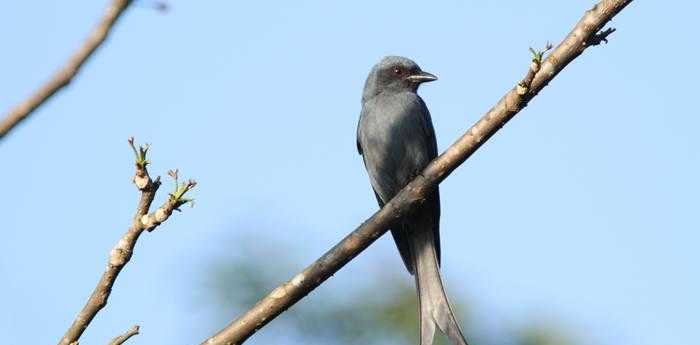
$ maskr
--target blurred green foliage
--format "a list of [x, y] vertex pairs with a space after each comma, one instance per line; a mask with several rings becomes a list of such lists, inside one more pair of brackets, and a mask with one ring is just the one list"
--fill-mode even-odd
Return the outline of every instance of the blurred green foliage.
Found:
[[[399, 344], [418, 344], [418, 313], [417, 298], [414, 287], [391, 272], [379, 272], [379, 274], [369, 274], [359, 281], [353, 279], [351, 288], [344, 289], [342, 294], [334, 294], [330, 291], [315, 291], [275, 320], [250, 339], [249, 343], [350, 345]], [[243, 239], [242, 253], [212, 263], [206, 278], [209, 294], [221, 308], [222, 318], [229, 319], [233, 308], [240, 314], [280, 283], [292, 276], [301, 265], [288, 255], [289, 251], [265, 241], [265, 248], [258, 247], [261, 241]], [[560, 330], [550, 325], [539, 325], [510, 331], [505, 334], [491, 334], [483, 329], [479, 330], [475, 322], [470, 322], [469, 310], [464, 301], [450, 297], [471, 345], [576, 345], [573, 341]], [[449, 345], [439, 332], [434, 345]], [[285, 335], [268, 339], [272, 328]]]

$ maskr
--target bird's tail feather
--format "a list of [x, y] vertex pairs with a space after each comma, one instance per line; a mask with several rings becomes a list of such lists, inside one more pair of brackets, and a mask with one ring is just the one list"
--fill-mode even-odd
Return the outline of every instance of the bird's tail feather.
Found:
[[420, 345], [432, 345], [436, 326], [448, 337], [453, 345], [467, 345], [466, 340], [455, 317], [443, 287], [435, 246], [433, 233], [424, 228], [412, 234], [411, 241], [416, 283], [417, 287], [420, 307]]

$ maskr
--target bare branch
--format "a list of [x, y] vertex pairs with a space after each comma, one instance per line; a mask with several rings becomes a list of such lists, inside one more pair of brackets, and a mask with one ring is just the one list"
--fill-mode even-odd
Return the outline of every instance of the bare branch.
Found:
[[105, 41], [116, 22], [133, 1], [131, 0], [113, 0], [107, 8], [102, 18], [97, 26], [90, 34], [83, 44], [73, 55], [62, 68], [55, 73], [48, 82], [43, 85], [24, 101], [17, 105], [8, 112], [0, 123], [0, 141], [17, 125], [24, 120], [49, 99], [60, 90], [68, 85], [77, 74], [82, 66]]
[[421, 174], [412, 181], [381, 209], [316, 261], [288, 281], [276, 288], [250, 309], [219, 332], [202, 343], [204, 345], [225, 345], [241, 344], [253, 334], [325, 281], [383, 234], [396, 221], [404, 217], [423, 201], [428, 194], [455, 169], [467, 159], [486, 141], [511, 119], [567, 65], [583, 52], [590, 45], [591, 41], [607, 22], [633, 0], [603, 0], [586, 13], [567, 36], [544, 61], [533, 61], [524, 79], [513, 87], [508, 93], [459, 139], [443, 153], [426, 167]]
[[110, 341], [109, 345], [120, 345], [124, 343], [130, 338], [135, 335], [139, 334], [139, 325], [135, 325], [126, 332], [125, 333], [114, 338]]
[[154, 212], [148, 213], [157, 191], [161, 184], [159, 176], [155, 180], [151, 179], [147, 169], [148, 162], [146, 156], [149, 146], [145, 145], [136, 148], [133, 138], [129, 138], [129, 142], [135, 154], [135, 173], [133, 181], [141, 193], [140, 199], [131, 226], [111, 251], [106, 269], [89, 299], [61, 340], [58, 345], [69, 345], [77, 341], [96, 315], [106, 304], [117, 276], [130, 260], [137, 241], [144, 230], [151, 231], [170, 217], [173, 211], [190, 200], [184, 198], [184, 194], [197, 184], [192, 180], [184, 183], [171, 194], [166, 202]]

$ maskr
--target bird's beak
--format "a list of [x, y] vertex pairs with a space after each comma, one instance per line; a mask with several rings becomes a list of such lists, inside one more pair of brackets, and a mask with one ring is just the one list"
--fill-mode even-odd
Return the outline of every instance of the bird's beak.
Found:
[[434, 75], [430, 73], [422, 71], [418, 72], [418, 73], [408, 76], [407, 79], [408, 80], [417, 84], [434, 81], [438, 79], [437, 76]]

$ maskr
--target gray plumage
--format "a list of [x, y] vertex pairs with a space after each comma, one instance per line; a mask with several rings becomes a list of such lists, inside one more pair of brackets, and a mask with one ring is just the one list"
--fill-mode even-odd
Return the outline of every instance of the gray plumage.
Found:
[[[416, 63], [404, 57], [387, 56], [373, 67], [367, 79], [362, 96], [362, 109], [357, 131], [357, 148], [362, 157], [378, 202], [381, 207], [412, 180], [437, 154], [437, 146], [431, 118], [427, 107], [417, 92], [419, 84], [438, 79], [433, 75], [422, 71]], [[436, 324], [454, 345], [467, 345], [466, 341], [455, 318], [445, 294], [439, 269], [440, 252], [439, 229], [440, 206], [439, 193], [437, 188], [415, 212], [392, 227], [391, 232], [408, 271], [415, 275], [420, 307], [420, 345], [432, 345]]]

